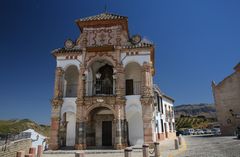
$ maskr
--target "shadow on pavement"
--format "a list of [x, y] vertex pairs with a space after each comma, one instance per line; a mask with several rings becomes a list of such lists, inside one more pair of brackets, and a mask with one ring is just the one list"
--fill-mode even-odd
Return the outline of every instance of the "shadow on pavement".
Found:
[[235, 138], [232, 139], [234, 140], [240, 140], [240, 139], [235, 137]]

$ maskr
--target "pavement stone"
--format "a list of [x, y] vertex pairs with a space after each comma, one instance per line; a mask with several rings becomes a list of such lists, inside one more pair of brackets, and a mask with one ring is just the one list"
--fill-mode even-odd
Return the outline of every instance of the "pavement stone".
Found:
[[[85, 150], [85, 157], [124, 157], [124, 150]], [[160, 142], [160, 145], [161, 157], [169, 157], [178, 152], [181, 151], [182, 147], [181, 146], [179, 150], [175, 150], [174, 145], [174, 140], [173, 139], [169, 140], [165, 140]], [[75, 157], [74, 153], [80, 151], [72, 150], [68, 150], [70, 151], [64, 150], [59, 150], [57, 151], [45, 151], [43, 155], [43, 157]], [[133, 147], [132, 157], [142, 157], [142, 151], [141, 146]], [[153, 149], [150, 149], [150, 157], [154, 156], [154, 154]], [[183, 142], [184, 144], [184, 140], [183, 138]]]

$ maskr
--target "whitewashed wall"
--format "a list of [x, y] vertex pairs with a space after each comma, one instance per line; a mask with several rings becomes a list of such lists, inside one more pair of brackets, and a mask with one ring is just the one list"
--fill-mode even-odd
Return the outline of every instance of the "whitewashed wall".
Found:
[[82, 62], [82, 56], [78, 56], [78, 58], [76, 59], [65, 59], [65, 57], [57, 57], [57, 61], [56, 59], [57, 63], [57, 67], [60, 67], [64, 69], [64, 70], [68, 69], [66, 68], [70, 66], [70, 65], [74, 65], [80, 69], [80, 65]]
[[140, 96], [136, 95], [131, 95], [133, 96], [126, 96], [126, 117], [128, 122], [129, 130], [129, 137], [130, 145], [142, 145], [144, 142], [143, 125], [142, 113], [142, 109], [140, 100]]
[[63, 102], [64, 100], [61, 111], [61, 116], [63, 119], [63, 114], [66, 113], [66, 119], [68, 122], [67, 127], [66, 144], [68, 146], [74, 146], [75, 142], [76, 133], [75, 135], [76, 129], [76, 98], [63, 98]]
[[128, 63], [135, 62], [141, 65], [142, 66], [144, 62], [150, 63], [151, 61], [150, 54], [151, 53], [147, 51], [145, 52], [138, 52], [138, 55], [128, 55], [125, 53], [121, 53], [121, 60], [123, 64], [124, 68]]
[[[42, 145], [44, 150], [46, 144], [45, 139], [48, 138], [40, 134], [32, 129], [29, 129], [22, 132], [26, 132], [31, 133], [31, 137], [30, 137], [32, 140], [32, 147], [36, 148], [36, 151], [38, 149], [38, 145]], [[36, 152], [37, 154], [37, 151]]]

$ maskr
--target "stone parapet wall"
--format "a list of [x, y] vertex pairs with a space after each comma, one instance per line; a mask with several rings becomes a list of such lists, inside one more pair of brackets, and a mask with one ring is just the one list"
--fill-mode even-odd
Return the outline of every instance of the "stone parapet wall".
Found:
[[28, 153], [30, 146], [31, 148], [32, 143], [31, 139], [21, 139], [23, 140], [14, 141], [9, 144], [8, 143], [5, 148], [5, 144], [4, 146], [0, 146], [0, 157], [16, 157], [17, 152], [20, 151], [24, 151], [26, 155]]

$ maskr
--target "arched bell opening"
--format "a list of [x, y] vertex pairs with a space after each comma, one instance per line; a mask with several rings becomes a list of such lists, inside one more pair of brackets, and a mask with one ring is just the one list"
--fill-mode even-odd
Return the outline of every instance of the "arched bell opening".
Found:
[[72, 65], [70, 66], [66, 69], [64, 77], [65, 91], [65, 97], [77, 97], [77, 95], [78, 81], [79, 75], [78, 68], [76, 66]]
[[113, 68], [113, 66], [110, 61], [104, 60], [98, 60], [94, 62], [93, 62], [91, 66], [88, 68], [86, 84], [86, 94], [87, 96], [100, 95], [111, 95], [115, 94], [115, 76]]
[[134, 62], [132, 62], [128, 63], [125, 67], [125, 73], [126, 89], [125, 87], [126, 91], [126, 95], [140, 95], [141, 93], [141, 83], [142, 79], [141, 81], [142, 76], [141, 73], [142, 69], [140, 65], [138, 63]]

